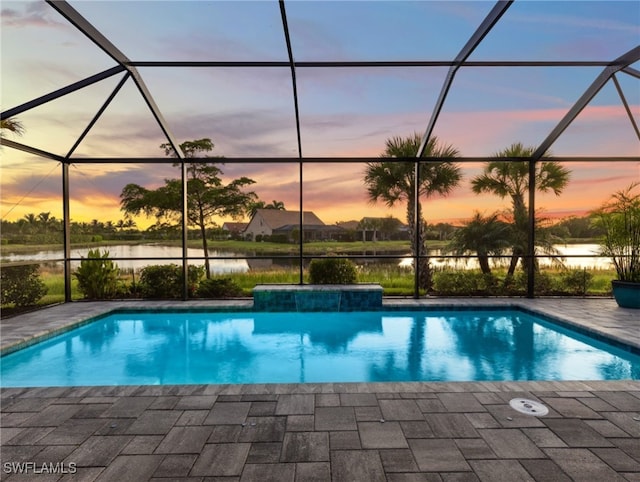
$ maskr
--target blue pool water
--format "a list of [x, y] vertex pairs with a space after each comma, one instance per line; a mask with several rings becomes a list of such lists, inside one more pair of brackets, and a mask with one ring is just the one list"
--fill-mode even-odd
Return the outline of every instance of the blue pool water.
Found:
[[640, 379], [640, 356], [569, 331], [557, 325], [520, 311], [415, 311], [324, 313], [278, 313], [154, 312], [116, 313], [43, 342], [1, 357], [1, 386], [49, 386], [187, 384], [323, 382], [566, 380]]

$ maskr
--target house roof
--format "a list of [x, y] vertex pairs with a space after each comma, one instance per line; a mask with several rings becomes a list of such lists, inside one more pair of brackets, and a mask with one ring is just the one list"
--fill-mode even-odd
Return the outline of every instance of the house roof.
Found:
[[[260, 215], [271, 229], [278, 229], [284, 226], [292, 224], [299, 224], [300, 218], [300, 211], [294, 211], [271, 209], [258, 209], [254, 215], [254, 217]], [[307, 211], [303, 211], [303, 223], [305, 226], [316, 225], [326, 225], [313, 212]]]
[[222, 228], [232, 232], [240, 233], [241, 232], [248, 226], [248, 222], [225, 222], [222, 226]]
[[356, 220], [349, 220], [351, 221], [347, 221], [337, 222], [336, 225], [346, 230], [357, 230], [360, 222]]

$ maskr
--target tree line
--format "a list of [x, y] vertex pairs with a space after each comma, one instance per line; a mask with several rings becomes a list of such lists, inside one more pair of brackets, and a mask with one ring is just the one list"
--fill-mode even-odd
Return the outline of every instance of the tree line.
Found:
[[[14, 221], [0, 221], [0, 237], [4, 240], [3, 244], [62, 244], [63, 219], [58, 219], [49, 212], [29, 213]], [[71, 221], [70, 226], [73, 242], [89, 242], [93, 239], [110, 240], [160, 239], [178, 235], [179, 231], [172, 228], [162, 232], [153, 226], [146, 229], [140, 229], [133, 220], [103, 221], [94, 219], [89, 222], [79, 222]], [[558, 221], [551, 229], [558, 237], [574, 240], [592, 240], [603, 235], [602, 229], [593, 223], [590, 215], [574, 216]], [[450, 223], [441, 222], [427, 225], [426, 240], [450, 241], [460, 226]], [[223, 231], [221, 227], [207, 228], [207, 236], [211, 239], [227, 239], [229, 233]], [[389, 223], [393, 228], [385, 229], [384, 218], [379, 231], [392, 234], [400, 226], [396, 223]], [[189, 233], [189, 239], [197, 239], [198, 231], [191, 229]], [[362, 239], [354, 236], [353, 241]]]

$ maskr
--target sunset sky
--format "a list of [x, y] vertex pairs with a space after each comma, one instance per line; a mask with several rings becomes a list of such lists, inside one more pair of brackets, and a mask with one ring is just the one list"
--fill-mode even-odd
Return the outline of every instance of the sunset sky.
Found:
[[[297, 157], [297, 148], [291, 74], [289, 68], [177, 68], [139, 67], [139, 71], [178, 142], [208, 137], [217, 145], [211, 154], [229, 157]], [[378, 157], [388, 137], [424, 133], [448, 71], [446, 67], [345, 68], [300, 68], [296, 69], [303, 157]], [[298, 61], [452, 60], [494, 6], [494, 1], [287, 1], [286, 8], [294, 58]], [[114, 1], [70, 1], [70, 3], [131, 60], [203, 60], [288, 61], [278, 1]], [[489, 156], [515, 142], [537, 147], [602, 71], [603, 67], [462, 67], [457, 73], [433, 134], [457, 148], [462, 156]], [[468, 60], [611, 61], [640, 44], [640, 4], [636, 1], [515, 1]], [[117, 64], [44, 2], [2, 1], [1, 94], [3, 111], [113, 67]], [[640, 178], [640, 143], [613, 82], [609, 81], [552, 147], [550, 154], [561, 156], [634, 156], [637, 162], [566, 164], [572, 172], [571, 182], [561, 197], [542, 196], [537, 204], [553, 217], [587, 212], [615, 191]], [[71, 157], [162, 157], [159, 145], [167, 142], [132, 80], [128, 81]], [[74, 221], [123, 219], [118, 203], [121, 189], [131, 181], [152, 189], [177, 173], [170, 165], [77, 163], [71, 166], [71, 216]], [[122, 73], [19, 115], [26, 133], [10, 139], [64, 156], [122, 78]], [[314, 211], [325, 223], [392, 214], [404, 219], [405, 205], [394, 210], [367, 202], [362, 164], [305, 164], [303, 209]], [[15, 220], [29, 213], [47, 212], [62, 217], [60, 165], [4, 146], [1, 152], [1, 219]], [[297, 164], [228, 164], [222, 167], [227, 179], [245, 175], [257, 181], [253, 189], [265, 203], [281, 199], [290, 210], [299, 210]], [[490, 212], [505, 204], [491, 196], [474, 196], [468, 186], [480, 165], [464, 166], [464, 181], [449, 198], [425, 202], [428, 222], [469, 218], [474, 210]], [[640, 80], [621, 71], [616, 76], [636, 121], [640, 125]], [[640, 61], [631, 66], [640, 71]]]

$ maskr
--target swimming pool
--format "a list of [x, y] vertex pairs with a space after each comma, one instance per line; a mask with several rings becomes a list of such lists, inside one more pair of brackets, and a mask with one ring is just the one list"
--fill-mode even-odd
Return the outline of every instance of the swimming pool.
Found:
[[640, 356], [572, 331], [524, 311], [505, 309], [470, 311], [381, 311], [337, 313], [317, 312], [310, 313], [202, 312], [193, 311], [117, 312], [55, 337], [1, 357], [0, 383], [5, 387], [44, 386], [264, 383], [419, 381], [584, 380], [640, 379]]

